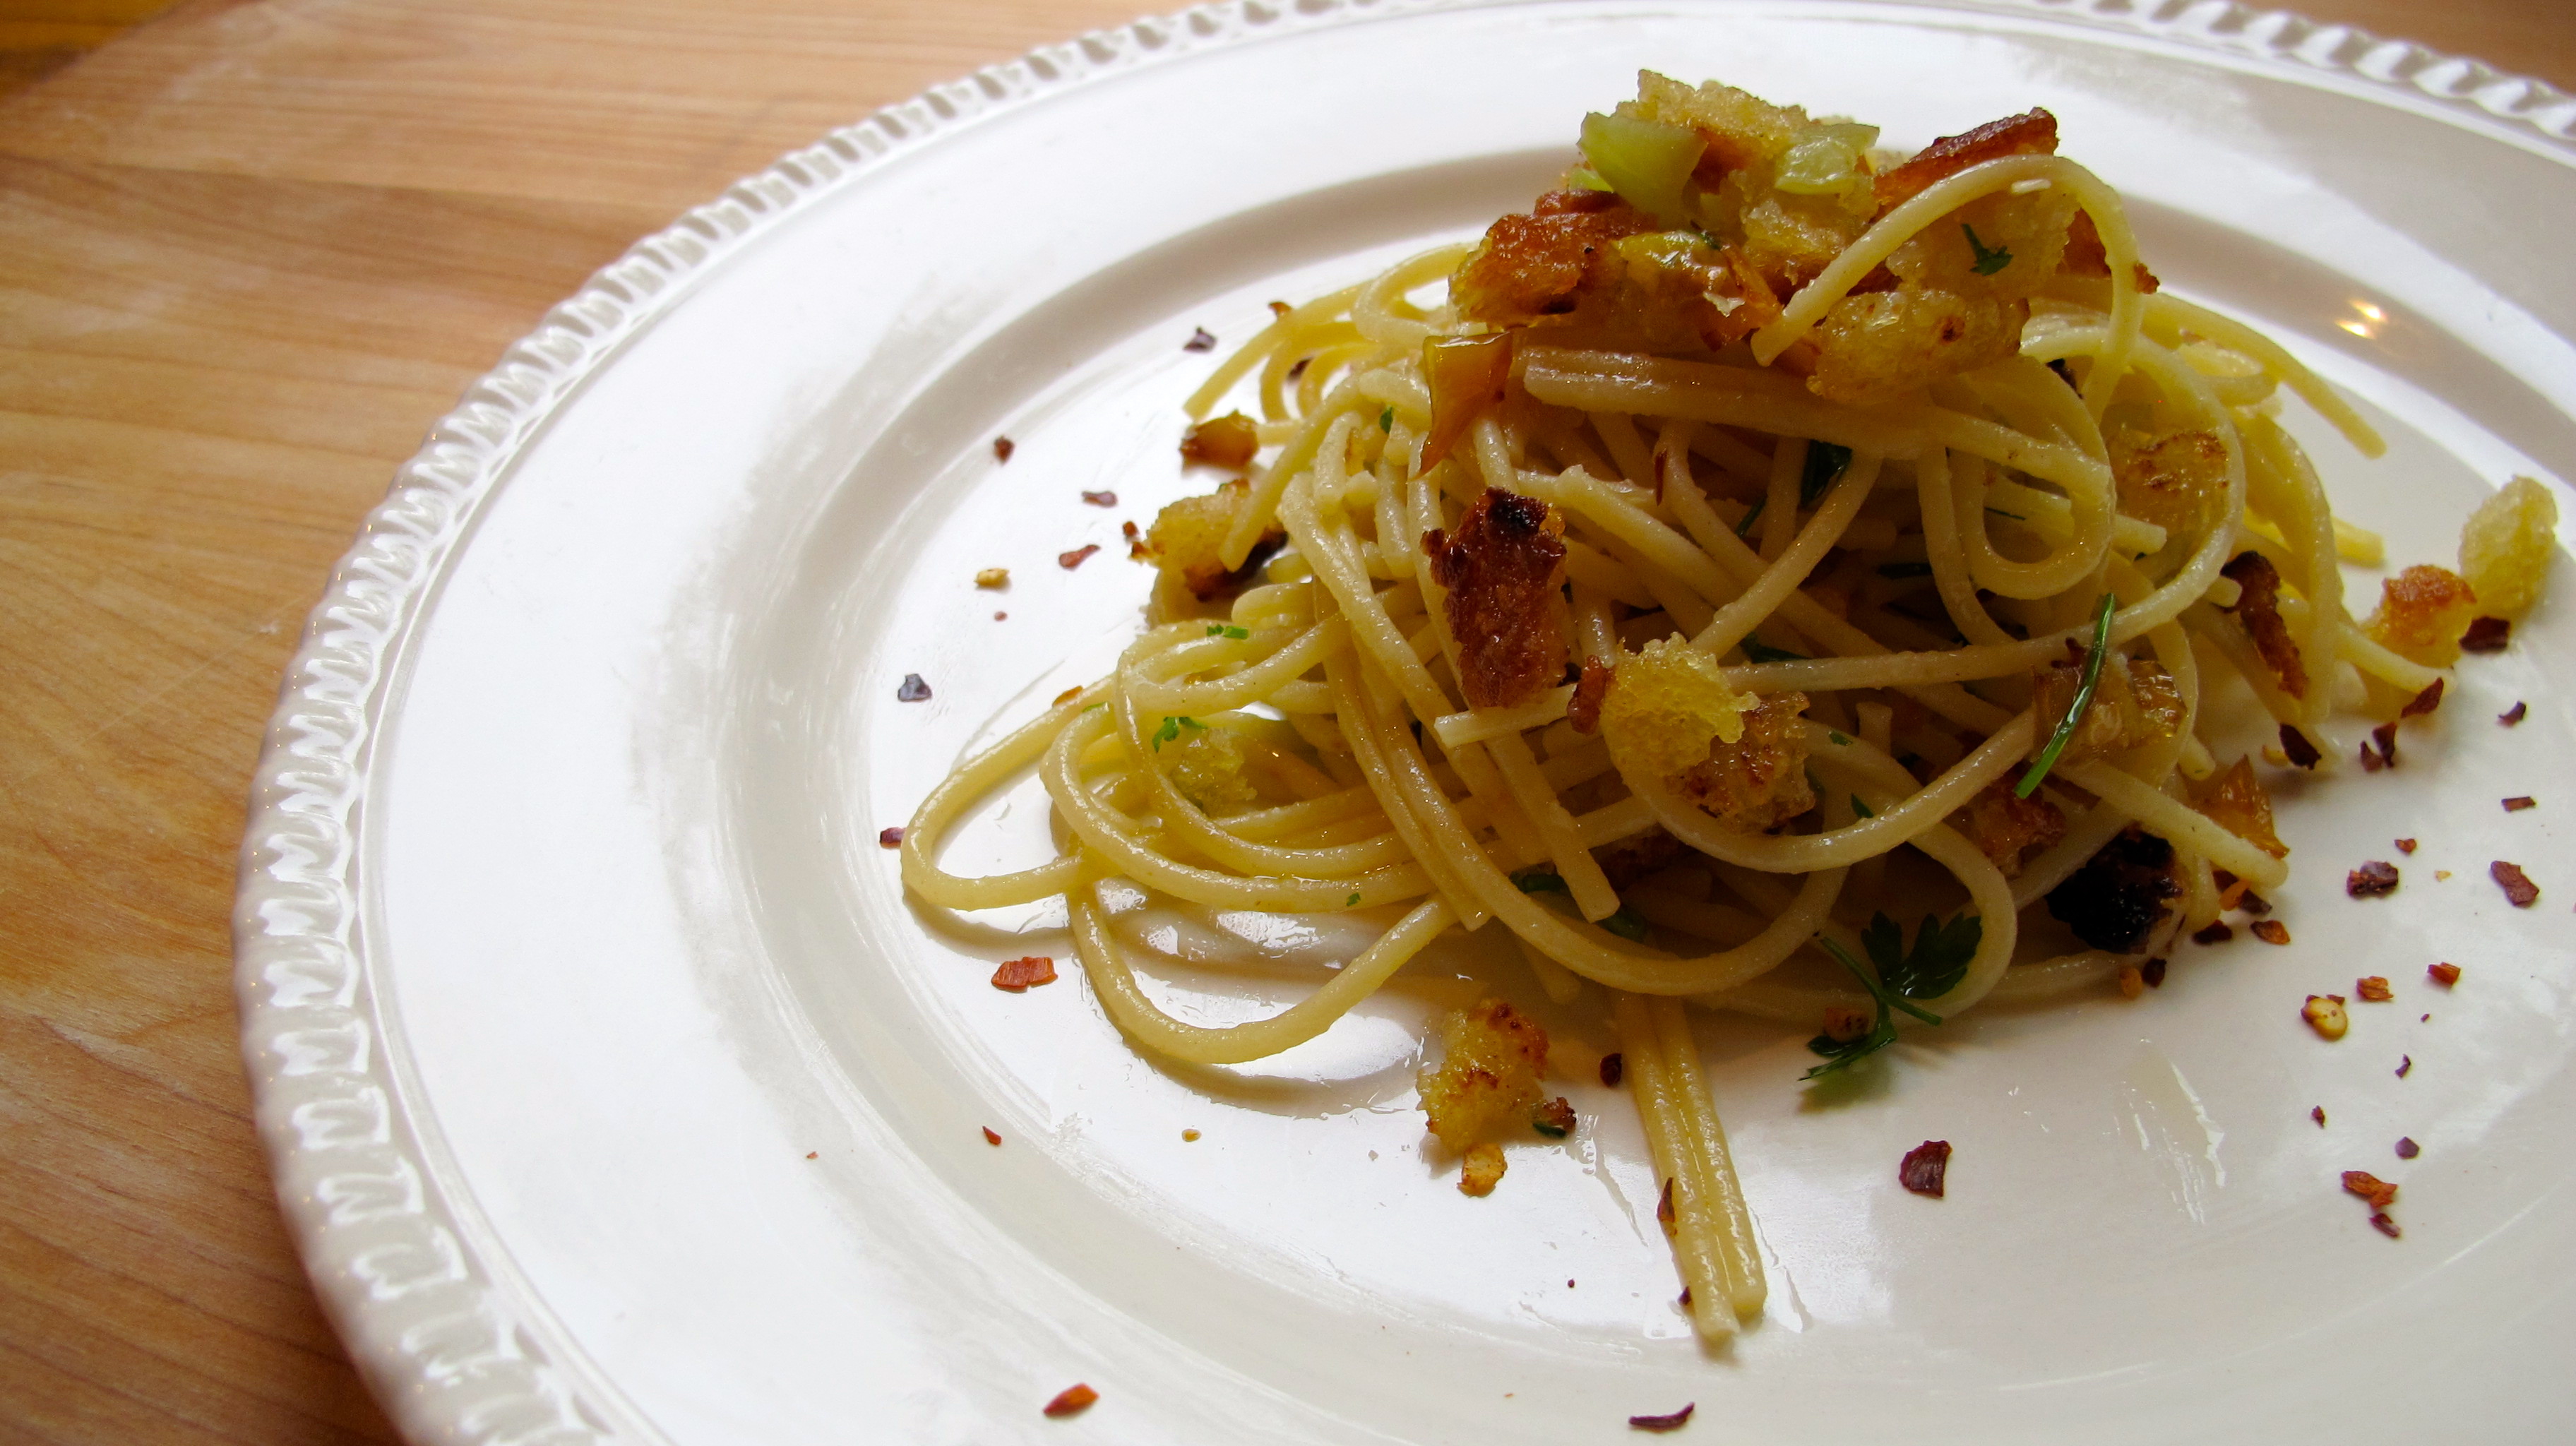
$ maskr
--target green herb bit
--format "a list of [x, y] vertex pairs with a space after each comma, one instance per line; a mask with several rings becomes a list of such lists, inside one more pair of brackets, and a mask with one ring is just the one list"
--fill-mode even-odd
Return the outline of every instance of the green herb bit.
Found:
[[1552, 870], [1532, 868], [1510, 876], [1513, 883], [1525, 894], [1554, 893], [1570, 893], [1568, 887], [1562, 878]]
[[1829, 730], [1828, 738], [1836, 747], [1849, 747], [1853, 740], [1847, 735], [1835, 730]]
[[1183, 729], [1205, 731], [1206, 725], [1190, 717], [1166, 715], [1151, 738], [1151, 747], [1158, 752], [1163, 745], [1178, 739]]
[[2027, 518], [2020, 514], [2015, 514], [1996, 507], [1988, 506], [1984, 510], [1990, 514], [2007, 518], [2011, 520], [2026, 522]]
[[1875, 817], [1874, 811], [1856, 794], [1850, 796], [1851, 807], [1857, 816], [1863, 818], [1870, 818]]
[[1569, 1130], [1542, 1117], [1532, 1120], [1532, 1127], [1538, 1133], [1551, 1139], [1561, 1139], [1567, 1137]]
[[1378, 422], [1382, 433], [1390, 433], [1395, 414], [1391, 405], [1387, 405], [1382, 409]]
[[1613, 934], [1633, 942], [1643, 942], [1647, 932], [1647, 922], [1630, 906], [1623, 904], [1617, 911], [1599, 921], [1600, 927]]
[[2015, 797], [2028, 799], [2051, 770], [2089, 710], [2110, 645], [2110, 636], [2115, 608], [2115, 596], [2107, 591], [2101, 598], [2095, 620], [2093, 641], [2086, 655], [2078, 688], [2065, 716], [2059, 723], [2045, 748], [2014, 788]]
[[1989, 248], [1982, 243], [1970, 225], [1962, 222], [1962, 229], [1975, 257], [1972, 269], [1978, 275], [1991, 276], [2008, 266], [2013, 259], [2012, 252], [2003, 248]]
[[1870, 1030], [1851, 1040], [1837, 1040], [1823, 1033], [1808, 1041], [1809, 1050], [1827, 1061], [1806, 1071], [1801, 1080], [1813, 1080], [1845, 1069], [1894, 1042], [1897, 1036], [1888, 998], [1873, 977], [1839, 945], [1819, 935], [1817, 942], [1864, 986], [1874, 1000], [1875, 1016]]
[[1755, 663], [1766, 663], [1809, 660], [1807, 656], [1765, 645], [1754, 639], [1748, 638], [1741, 645], [1748, 659]]
[[1851, 461], [1852, 453], [1850, 448], [1822, 441], [1810, 441], [1806, 452], [1801, 475], [1800, 507], [1812, 508], [1825, 491], [1842, 476]]
[[1211, 637], [1221, 636], [1232, 640], [1244, 640], [1249, 638], [1249, 630], [1243, 627], [1231, 625], [1211, 624], [1206, 628], [1205, 635]]
[[1754, 522], [1762, 515], [1769, 499], [1767, 494], [1757, 499], [1735, 528], [1736, 535], [1740, 538], [1747, 536]]
[[1958, 986], [1983, 937], [1981, 917], [1965, 912], [1945, 924], [1936, 916], [1927, 915], [1917, 932], [1912, 952], [1903, 949], [1901, 928], [1881, 911], [1862, 932], [1862, 942], [1883, 983], [1901, 1000], [1938, 998]]
[[1359, 892], [1353, 892], [1348, 897], [1346, 901], [1346, 906], [1355, 906], [1360, 903], [1362, 896]]
[[1930, 576], [1934, 570], [1928, 562], [1901, 561], [1881, 564], [1876, 569], [1879, 576], [1892, 579], [1916, 578]]

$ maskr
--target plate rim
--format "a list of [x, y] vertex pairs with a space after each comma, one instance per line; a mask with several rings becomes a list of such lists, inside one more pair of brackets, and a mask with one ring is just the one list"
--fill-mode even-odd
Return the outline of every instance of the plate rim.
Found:
[[[317, 1298], [370, 1389], [407, 1439], [426, 1446], [663, 1437], [579, 1367], [585, 1356], [507, 1268], [479, 1258], [400, 1107], [399, 1065], [377, 1037], [371, 1006], [375, 969], [363, 941], [358, 841], [380, 707], [407, 637], [480, 506], [553, 412], [689, 283], [783, 220], [895, 158], [1050, 95], [1204, 51], [1379, 17], [1514, 6], [1522, 0], [1220, 0], [1059, 41], [933, 87], [794, 150], [635, 244], [553, 308], [431, 428], [333, 568], [287, 667], [250, 784], [232, 915], [235, 996], [256, 1127], [284, 1219]], [[2360, 28], [2217, 0], [1874, 0], [1870, 7], [2035, 20], [2163, 42], [2311, 82], [2323, 76], [2363, 94], [2576, 164], [2576, 97], [2544, 82]]]

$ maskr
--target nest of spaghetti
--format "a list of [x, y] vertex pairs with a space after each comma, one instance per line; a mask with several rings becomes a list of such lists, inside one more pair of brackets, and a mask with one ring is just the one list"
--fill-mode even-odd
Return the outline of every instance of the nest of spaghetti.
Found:
[[[1206, 380], [1183, 450], [1242, 475], [1163, 511], [1145, 545], [1159, 570], [1151, 622], [1116, 668], [941, 784], [905, 836], [905, 879], [931, 903], [973, 909], [1061, 894], [1086, 977], [1116, 1023], [1144, 1048], [1201, 1064], [1253, 1060], [1313, 1038], [1446, 931], [1503, 930], [1557, 1005], [1590, 996], [1607, 1016], [1664, 1185], [1663, 1215], [1702, 1336], [1720, 1340], [1764, 1299], [1752, 1222], [1697, 1058], [1688, 1007], [1741, 1011], [1812, 1034], [1813, 1076], [1830, 1077], [1982, 1004], [2107, 989], [2289, 874], [2265, 784], [2280, 766], [2336, 767], [2343, 737], [2430, 713], [2486, 584], [2442, 568], [2410, 568], [2367, 619], [2354, 617], [2338, 565], [2379, 545], [2335, 519], [2317, 473], [2281, 421], [2289, 394], [2371, 457], [2383, 444], [2330, 388], [2254, 329], [2160, 291], [2112, 189], [2057, 150], [2055, 119], [2033, 110], [1895, 156], [1870, 127], [1645, 73], [1636, 100], [1584, 119], [1578, 162], [1527, 210], [1336, 293], [1289, 306]], [[1210, 909], [1377, 913], [1393, 922], [1311, 996], [1271, 1018], [1222, 1028], [1181, 1019], [1148, 997], [1108, 926], [1101, 888], [1114, 878]], [[1452, 1018], [1423, 1088], [1431, 1126], [1483, 1193], [1502, 1171], [1477, 1148], [1569, 1118], [1540, 1083], [1550, 1043], [1505, 1004]], [[979, 797], [1033, 766], [1054, 802], [1065, 854], [1027, 873], [970, 881], [936, 868], [938, 842]], [[2546, 524], [2525, 495], [2480, 557], [2517, 556], [2522, 608], [2547, 562]], [[2278, 736], [2222, 750], [2204, 702], [2224, 688]]]

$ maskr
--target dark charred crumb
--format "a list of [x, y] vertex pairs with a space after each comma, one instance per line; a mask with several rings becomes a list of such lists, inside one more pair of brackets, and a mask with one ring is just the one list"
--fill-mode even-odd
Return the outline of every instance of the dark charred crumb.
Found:
[[1690, 1286], [1685, 1285], [1677, 1299], [1678, 1306], [1684, 1310], [1688, 1310], [1691, 1306], [1693, 1298]]
[[1569, 702], [1567, 716], [1577, 733], [1589, 735], [1598, 731], [1600, 711], [1613, 680], [1614, 669], [1597, 657], [1585, 656], [1575, 682], [1576, 690]]
[[1209, 352], [1217, 345], [1217, 337], [1203, 328], [1194, 328], [1192, 335], [1184, 345], [1183, 350], [1189, 352]]
[[1002, 1136], [997, 1132], [988, 1126], [982, 1128], [982, 1134], [989, 1145], [998, 1147], [1002, 1142]]
[[892, 826], [881, 829], [877, 839], [881, 848], [895, 849], [900, 847], [906, 831], [902, 826]]
[[2365, 741], [2358, 747], [2358, 761], [2365, 773], [2375, 773], [2387, 767], [2386, 761], [2374, 751], [2369, 742]]
[[1901, 1158], [1899, 1175], [1900, 1183], [1908, 1192], [1939, 1198], [1944, 1196], [1947, 1164], [1952, 1153], [1952, 1147], [1948, 1141], [1926, 1141]]
[[2384, 861], [2372, 860], [2348, 872], [2346, 886], [2348, 896], [2356, 898], [2380, 897], [2394, 892], [2400, 885], [2400, 873], [2394, 865]]
[[2416, 1158], [2421, 1154], [2420, 1146], [2409, 1137], [2401, 1137], [2396, 1143], [2394, 1151], [2398, 1158], [2411, 1160]]
[[2501, 799], [2502, 808], [2509, 813], [2523, 811], [2536, 807], [2536, 800], [2530, 796], [2517, 796]]
[[928, 700], [932, 695], [932, 690], [919, 674], [906, 674], [899, 687], [896, 695], [899, 701], [914, 702]]
[[2164, 957], [2151, 957], [2140, 966], [2141, 977], [2146, 986], [2152, 988], [2160, 988], [2166, 977], [2169, 962]]
[[2517, 726], [2528, 714], [2527, 702], [2517, 701], [2510, 709], [2498, 716], [2499, 724], [2508, 727]]
[[2411, 699], [2400, 711], [2398, 716], [2402, 719], [2429, 715], [2439, 707], [2445, 691], [2445, 680], [2438, 678]]
[[1116, 491], [1093, 491], [1085, 490], [1080, 493], [1082, 501], [1090, 505], [1105, 508], [1115, 508], [1118, 504], [1118, 497]]
[[2402, 1230], [2386, 1212], [2376, 1212], [2370, 1218], [2369, 1224], [2391, 1239], [2401, 1238]]
[[2327, 1118], [2322, 1106], [2316, 1106], [2311, 1108], [2310, 1117], [2320, 1129], [2325, 1128], [2327, 1124]]
[[1098, 1400], [1098, 1393], [1086, 1384], [1076, 1384], [1059, 1393], [1042, 1408], [1042, 1413], [1049, 1418], [1063, 1418], [1081, 1413]]
[[2503, 891], [2509, 902], [2517, 908], [2529, 908], [2538, 898], [2541, 892], [2518, 865], [2498, 859], [2490, 864], [2490, 875]]
[[[2309, 685], [2303, 657], [2277, 605], [2282, 581], [2274, 565], [2258, 551], [2250, 550], [2237, 555], [2222, 568], [2222, 574], [2239, 585], [2239, 600], [2231, 609], [2268, 668], [2277, 676], [2283, 692], [2294, 698], [2304, 698]], [[2284, 725], [2284, 747], [2295, 760], [2299, 750], [2288, 742], [2289, 725]], [[2313, 766], [2314, 750], [2310, 747], [2311, 762], [2299, 766]]]
[[1007, 463], [1012, 457], [1016, 449], [1016, 443], [1007, 436], [997, 436], [992, 443], [992, 450], [997, 463]]
[[1027, 956], [1003, 962], [996, 970], [991, 979], [992, 987], [1011, 992], [1023, 992], [1028, 988], [1054, 982], [1057, 977], [1051, 956]]
[[1668, 1177], [1664, 1182], [1656, 1212], [1656, 1217], [1667, 1235], [1674, 1234], [1676, 1220], [1673, 1199], [1675, 1181]]
[[2397, 1197], [2399, 1188], [2396, 1184], [2384, 1181], [2365, 1171], [2349, 1170], [2342, 1172], [2341, 1183], [2344, 1190], [2363, 1199], [2376, 1210], [2386, 1210]]
[[2251, 924], [2248, 929], [2256, 938], [2273, 945], [2288, 945], [2291, 941], [2291, 936], [2285, 925], [2276, 920], [2262, 919]]
[[1695, 1402], [1686, 1404], [1675, 1412], [1660, 1415], [1650, 1414], [1631, 1415], [1627, 1423], [1634, 1429], [1658, 1432], [1664, 1432], [1678, 1429], [1687, 1424], [1695, 1410]]
[[2402, 1079], [2407, 1077], [2411, 1071], [2412, 1066], [2411, 1055], [2402, 1055], [2401, 1063], [2394, 1072], [2395, 1077]]
[[2356, 980], [2355, 995], [2365, 1002], [2389, 1002], [2393, 997], [2389, 982], [2384, 976], [2366, 976]]
[[1559, 1095], [1539, 1107], [1533, 1118], [1533, 1126], [1540, 1134], [1555, 1138], [1564, 1138], [1571, 1133], [1577, 1122], [1575, 1112], [1567, 1100]]
[[2417, 850], [2418, 844], [2417, 839], [2411, 838], [2399, 838], [2394, 840], [2394, 846], [2402, 853], [2411, 855]]
[[2237, 907], [2249, 914], [2257, 916], [2267, 915], [2273, 910], [2269, 901], [2248, 888], [2241, 894]]
[[2312, 742], [2295, 726], [2286, 723], [2279, 726], [2279, 736], [2282, 749], [2291, 764], [2304, 770], [2313, 769], [2323, 758]]
[[2393, 767], [2398, 763], [2396, 744], [2398, 726], [2394, 721], [2374, 728], [2370, 736], [2371, 741], [2375, 746], [2385, 766]]
[[1285, 374], [1285, 380], [1292, 384], [1300, 380], [1311, 362], [1312, 357], [1301, 357], [1290, 366]]
[[2234, 937], [2234, 929], [2223, 920], [2217, 920], [2192, 934], [2193, 942], [2206, 946], [2226, 942]]
[[1621, 1053], [1614, 1052], [1603, 1055], [1598, 1072], [1601, 1083], [1606, 1087], [1618, 1088], [1624, 1076], [1624, 1059]]
[[2170, 841], [2132, 825], [2115, 837], [2047, 896], [2049, 911], [2087, 944], [2114, 953], [2134, 953], [2164, 919], [2171, 901], [2182, 894]]
[[1059, 566], [1068, 571], [1077, 568], [1091, 556], [1101, 550], [1099, 544], [1087, 544], [1081, 548], [1059, 553], [1057, 559]]
[[2077, 383], [2068, 360], [2061, 358], [2048, 363], [2049, 367], [2071, 388], [2077, 387]]
[[2462, 972], [2459, 966], [2445, 961], [2428, 966], [2427, 974], [2432, 982], [2447, 989], [2456, 986]]
[[2510, 641], [2512, 625], [2509, 620], [2490, 616], [2482, 616], [2472, 621], [2460, 641], [2460, 648], [2467, 653], [2490, 654], [2503, 651]]
[[2240, 882], [2237, 877], [2226, 869], [2213, 867], [2211, 872], [2214, 885], [2223, 892]]

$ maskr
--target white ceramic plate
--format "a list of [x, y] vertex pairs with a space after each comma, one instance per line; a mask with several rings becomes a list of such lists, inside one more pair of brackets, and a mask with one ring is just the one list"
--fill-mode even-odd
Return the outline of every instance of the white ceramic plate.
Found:
[[[2570, 607], [2551, 602], [2502, 657], [2472, 660], [2397, 772], [2293, 790], [2292, 946], [2186, 950], [2158, 993], [1965, 1020], [1835, 1109], [1803, 1102], [1800, 1041], [1774, 1028], [1712, 1020], [1702, 1036], [1774, 1272], [1771, 1312], [1727, 1357], [1704, 1356], [1682, 1324], [1637, 1129], [1620, 1096], [1575, 1090], [1584, 1123], [1568, 1147], [1520, 1149], [1502, 1191], [1471, 1202], [1424, 1153], [1409, 1080], [1419, 1018], [1460, 984], [1440, 962], [1297, 1054], [1235, 1073], [1167, 1068], [1129, 1050], [1074, 976], [1018, 997], [983, 982], [992, 958], [1067, 951], [1040, 911], [963, 932], [914, 913], [877, 838], [975, 738], [1101, 668], [1136, 625], [1147, 576], [1121, 556], [1117, 526], [1178, 494], [1175, 403], [1214, 360], [1179, 348], [1195, 325], [1238, 341], [1274, 296], [1301, 297], [1525, 203], [1564, 160], [1578, 115], [1626, 96], [1641, 64], [1879, 122], [1902, 145], [2040, 103], [2060, 116], [2066, 148], [2124, 191], [2166, 284], [2264, 324], [2358, 396], [2394, 445], [2373, 467], [2303, 422], [2346, 513], [2389, 534], [2396, 561], [2448, 561], [2459, 515], [2510, 472], [2576, 477], [2574, 102], [2476, 66], [2224, 5], [1635, 4], [1427, 7], [1219, 7], [1062, 46], [931, 94], [803, 151], [640, 246], [547, 320], [405, 467], [317, 611], [270, 736], [247, 840], [238, 930], [246, 1048], [282, 1196], [324, 1300], [403, 1428], [422, 1441], [1624, 1441], [1628, 1414], [1699, 1404], [1690, 1439], [1754, 1442], [2385, 1442], [2558, 1440], [2576, 1417], [2570, 866], [2557, 847], [2576, 794]], [[2370, 971], [2398, 983], [2336, 1046], [2304, 1031], [2297, 1004]], [[1170, 991], [1218, 1015], [1307, 988], [1313, 950], [1286, 939], [1275, 980]], [[2402, 833], [2422, 840], [2393, 899], [2348, 901], [2337, 879]], [[1946, 1201], [1895, 1189], [1897, 1155], [1927, 1137], [1957, 1146]], [[2335, 1185], [2346, 1167], [2402, 1181], [2397, 1242]], [[1025, 793], [968, 850], [1038, 848], [1041, 806]], [[2484, 877], [2489, 858], [2522, 861], [2544, 894], [2518, 913]], [[1038, 1405], [1079, 1379], [1103, 1394], [1081, 1419], [1042, 1421]], [[2467, 968], [2455, 994], [2423, 982], [2440, 958]], [[929, 704], [894, 701], [906, 672], [932, 681]], [[969, 584], [988, 565], [1014, 570], [1004, 596]]]

